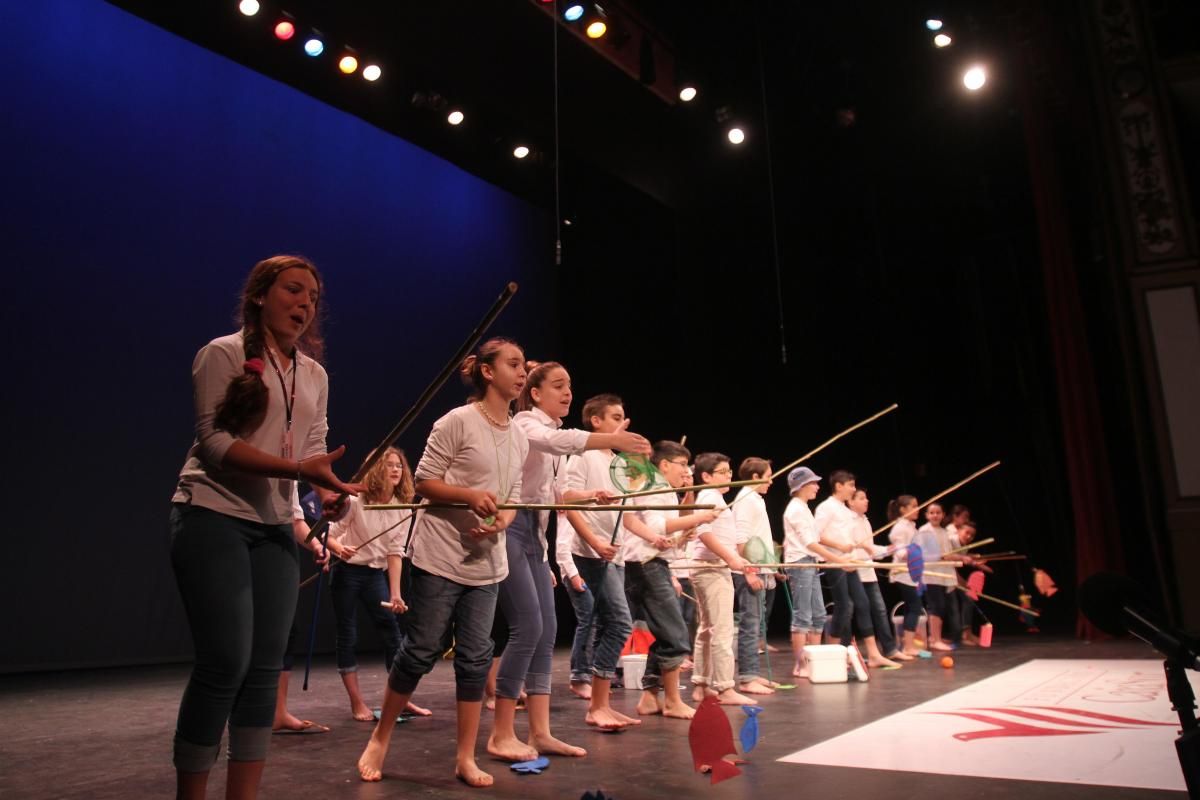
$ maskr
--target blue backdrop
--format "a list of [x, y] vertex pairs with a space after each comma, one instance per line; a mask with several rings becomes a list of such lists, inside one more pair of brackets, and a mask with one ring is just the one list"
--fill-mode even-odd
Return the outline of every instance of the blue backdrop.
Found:
[[[97, 0], [43, 0], [0, 5], [3, 122], [0, 133], [5, 179], [0, 204], [4, 282], [2, 324], [7, 334], [5, 408], [9, 431], [8, 565], [0, 585], [0, 671], [185, 658], [191, 647], [168, 561], [166, 517], [174, 479], [192, 438], [190, 364], [195, 351], [211, 338], [230, 332], [240, 284], [255, 261], [277, 252], [300, 252], [317, 262], [325, 277], [327, 364], [331, 376], [330, 443], [350, 446], [338, 472], [348, 475], [456, 348], [508, 279], [523, 287], [494, 331], [518, 337], [533, 358], [556, 356], [551, 221], [542, 211], [381, 130]], [[465, 397], [458, 383], [445, 390], [401, 442], [415, 460], [433, 420]]]

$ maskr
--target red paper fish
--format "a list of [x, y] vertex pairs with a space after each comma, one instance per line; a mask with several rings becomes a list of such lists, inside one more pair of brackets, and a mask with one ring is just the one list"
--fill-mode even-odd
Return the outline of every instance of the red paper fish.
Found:
[[1051, 576], [1043, 570], [1039, 569], [1033, 569], [1034, 580], [1034, 584], [1039, 593], [1046, 597], [1051, 597], [1059, 590]]
[[966, 582], [966, 591], [969, 598], [973, 601], [978, 601], [980, 594], [983, 590], [985, 582], [985, 574], [981, 571], [974, 571], [968, 578]]
[[732, 728], [725, 713], [716, 697], [709, 696], [700, 704], [690, 724], [688, 736], [695, 769], [700, 772], [711, 769], [711, 784], [714, 785], [724, 780], [741, 774], [741, 770], [722, 757], [737, 754], [734, 744]]

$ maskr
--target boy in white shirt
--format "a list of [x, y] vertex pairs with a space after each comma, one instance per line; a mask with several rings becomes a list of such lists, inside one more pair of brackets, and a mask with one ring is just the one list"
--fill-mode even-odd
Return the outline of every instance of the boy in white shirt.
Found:
[[[734, 573], [733, 578], [738, 617], [737, 636], [737, 672], [738, 690], [748, 694], [774, 694], [772, 682], [760, 675], [759, 652], [760, 633], [765, 638], [764, 619], [769, 612], [764, 601], [769, 591], [775, 587], [775, 578], [773, 574], [760, 575], [764, 587], [762, 591], [752, 591], [744, 575]], [[772, 469], [769, 460], [749, 456], [739, 465], [738, 480], [753, 480], [766, 479], [767, 483], [743, 487], [731, 505], [736, 523], [738, 554], [753, 562], [755, 554], [760, 554], [770, 561], [775, 561], [775, 552], [770, 523], [763, 497], [771, 486]]]
[[[743, 573], [750, 591], [757, 592], [763, 588], [756, 569], [737, 553], [737, 531], [733, 513], [722, 498], [727, 489], [701, 489], [696, 498], [697, 504], [712, 504], [718, 513], [716, 520], [698, 526], [693, 558], [700, 562], [709, 562], [714, 566], [694, 568], [691, 578], [696, 594], [701, 618], [693, 650], [694, 667], [692, 681], [696, 685], [692, 698], [698, 702], [711, 693], [716, 696], [721, 704], [738, 705], [754, 705], [758, 702], [735, 690], [734, 649], [735, 634], [733, 615], [734, 586], [731, 571]], [[695, 466], [704, 484], [729, 482], [733, 476], [729, 458], [721, 453], [704, 453], [697, 456]]]
[[[857, 524], [854, 513], [846, 505], [856, 490], [855, 475], [845, 470], [836, 470], [830, 474], [831, 495], [819, 504], [814, 515], [814, 522], [820, 542], [823, 546], [848, 558], [852, 555], [855, 545], [855, 535]], [[849, 584], [847, 578], [854, 570], [837, 569], [825, 571], [827, 585], [833, 600], [833, 613], [830, 622], [830, 640], [848, 645], [853, 608]]]

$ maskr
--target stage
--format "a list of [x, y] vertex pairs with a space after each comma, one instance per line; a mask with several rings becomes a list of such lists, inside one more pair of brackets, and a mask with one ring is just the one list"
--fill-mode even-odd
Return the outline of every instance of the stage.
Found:
[[[454, 713], [450, 663], [439, 664], [413, 698], [435, 714], [398, 725], [382, 784], [362, 784], [354, 766], [372, 725], [353, 721], [332, 659], [321, 658], [314, 667], [309, 692], [301, 692], [302, 669], [294, 675], [289, 703], [294, 714], [332, 726], [329, 734], [274, 736], [261, 795], [370, 798], [404, 796], [443, 798], [480, 794], [503, 798], [572, 800], [596, 788], [619, 800], [692, 794], [717, 798], [778, 797], [879, 797], [913, 793], [960, 798], [1021, 796], [1025, 800], [1089, 798], [1179, 798], [1181, 792], [1136, 787], [1149, 770], [1183, 787], [1171, 742], [1176, 734], [1163, 691], [1153, 721], [1133, 725], [1131, 705], [1112, 704], [1109, 716], [1086, 711], [1088, 723], [1028, 714], [1019, 734], [997, 737], [997, 716], [967, 720], [936, 710], [923, 713], [930, 723], [910, 724], [901, 713], [959, 692], [977, 702], [1009, 703], [1003, 684], [1038, 666], [1066, 676], [1114, 666], [1105, 660], [1119, 659], [1142, 679], [1120, 679], [1144, 700], [1156, 694], [1145, 687], [1162, 674], [1151, 650], [1137, 642], [1088, 643], [1036, 637], [1006, 637], [989, 650], [965, 649], [954, 654], [954, 669], [942, 669], [935, 660], [920, 661], [895, 671], [872, 671], [869, 683], [808, 684], [762, 699], [761, 738], [740, 775], [716, 786], [692, 770], [686, 722], [651, 717], [638, 727], [616, 734], [601, 733], [584, 725], [585, 702], [571, 696], [566, 687], [567, 650], [556, 651], [553, 717], [557, 736], [588, 749], [587, 759], [555, 759], [542, 775], [519, 775], [485, 756], [479, 762], [497, 778], [491, 790], [469, 790], [453, 779]], [[10, 728], [0, 743], [0, 798], [100, 798], [165, 797], [174, 793], [170, 735], [188, 666], [177, 665], [10, 676], [0, 679], [0, 712]], [[963, 775], [973, 767], [970, 747], [996, 748], [1001, 739], [1056, 766], [1052, 748], [1065, 746], [1081, 753], [1114, 746], [1128, 758], [1122, 766], [1109, 759], [1105, 780], [1126, 785], [1097, 785], [1061, 766], [1056, 780], [1021, 780]], [[1111, 744], [1113, 736], [1139, 736], [1143, 730], [1163, 768], [1129, 761], [1129, 747]], [[899, 770], [796, 763], [817, 754], [833, 763], [844, 759], [847, 747], [862, 749], [862, 764], [880, 764], [899, 757]], [[379, 701], [385, 674], [369, 655], [361, 657], [361, 678], [367, 698]], [[886, 731], [888, 723], [910, 732], [923, 756], [913, 764], [903, 748], [913, 744]], [[637, 693], [616, 690], [614, 706], [632, 716]], [[1037, 757], [1009, 758], [1013, 774], [1028, 774]], [[787, 680], [788, 656], [779, 652], [771, 660], [776, 678]], [[727, 709], [736, 735], [744, 716], [739, 708]], [[210, 784], [210, 797], [225, 782], [219, 765]], [[978, 693], [995, 682], [1001, 694], [990, 700]], [[1078, 668], [1062, 670], [1059, 660], [1078, 660]], [[491, 722], [485, 717], [480, 748]]]

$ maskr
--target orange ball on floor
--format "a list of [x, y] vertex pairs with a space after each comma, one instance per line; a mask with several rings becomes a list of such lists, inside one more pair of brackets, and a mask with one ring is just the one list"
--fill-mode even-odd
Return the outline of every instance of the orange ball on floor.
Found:
[[953, 668], [954, 664], [953, 658], [949, 656], [945, 656], [941, 659], [940, 663], [942, 667], [948, 669]]

